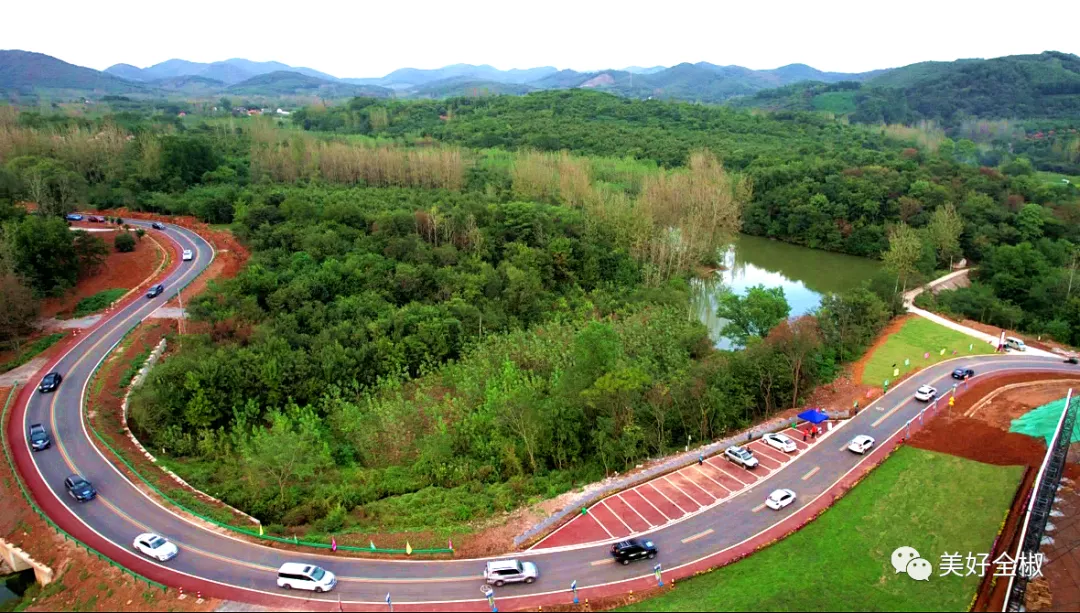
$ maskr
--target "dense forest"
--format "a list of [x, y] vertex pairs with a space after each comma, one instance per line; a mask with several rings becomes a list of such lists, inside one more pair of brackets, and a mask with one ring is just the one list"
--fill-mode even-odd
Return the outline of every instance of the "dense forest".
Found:
[[[1033, 306], [1071, 281], [1080, 204], [1075, 186], [1041, 178], [1026, 157], [1012, 155], [983, 167], [964, 141], [945, 141], [922, 129], [856, 127], [815, 113], [770, 114], [621, 98], [581, 91], [434, 102], [358, 99], [339, 107], [314, 106], [294, 114], [297, 129], [254, 118], [189, 120], [131, 109], [89, 118], [0, 111], [0, 214], [5, 215], [0, 261], [12, 262], [25, 223], [52, 224], [80, 204], [195, 215], [211, 223], [228, 224], [253, 253], [248, 266], [235, 278], [212, 286], [189, 305], [195, 334], [156, 368], [131, 403], [131, 427], [187, 479], [262, 519], [273, 531], [455, 529], [675, 449], [692, 440], [713, 439], [788, 407], [860, 353], [899, 306], [898, 293], [964, 257], [985, 267], [973, 292], [997, 302], [977, 313], [984, 320]], [[716, 351], [689, 312], [689, 281], [737, 231], [885, 260], [888, 273], [854, 292], [826, 297], [818, 313], [790, 320], [783, 295], [762, 287], [721, 302], [744, 351]], [[1067, 313], [1034, 311], [1016, 324], [1075, 342], [1077, 326]], [[10, 277], [40, 295], [53, 290], [16, 265]], [[38, 202], [38, 214], [27, 215], [13, 202]], [[1013, 262], [1024, 262], [1028, 272], [1009, 278]], [[1031, 275], [1043, 275], [1048, 286], [1026, 283]]]

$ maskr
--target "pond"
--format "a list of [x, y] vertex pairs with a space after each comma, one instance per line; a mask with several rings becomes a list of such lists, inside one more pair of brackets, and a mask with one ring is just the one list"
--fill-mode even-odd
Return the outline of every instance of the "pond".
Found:
[[840, 292], [855, 288], [875, 274], [881, 267], [881, 262], [859, 257], [806, 248], [760, 237], [741, 235], [725, 253], [723, 259], [724, 270], [717, 271], [713, 280], [694, 280], [691, 310], [708, 327], [710, 336], [718, 348], [731, 349], [733, 344], [720, 333], [727, 322], [716, 315], [719, 296], [728, 290], [743, 295], [749, 287], [761, 284], [768, 288], [781, 287], [791, 308], [791, 317], [813, 312], [818, 307], [823, 294]]

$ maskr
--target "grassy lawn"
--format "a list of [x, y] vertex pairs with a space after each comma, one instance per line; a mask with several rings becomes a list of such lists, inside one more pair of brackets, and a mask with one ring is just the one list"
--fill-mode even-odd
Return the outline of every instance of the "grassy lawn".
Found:
[[28, 346], [26, 346], [18, 356], [11, 360], [0, 364], [0, 373], [6, 372], [26, 363], [65, 337], [65, 333], [55, 333], [38, 339]]
[[[899, 369], [901, 374], [951, 358], [961, 356], [993, 353], [993, 347], [989, 344], [922, 318], [912, 318], [906, 322], [898, 332], [890, 336], [885, 344], [876, 349], [866, 364], [861, 383], [870, 385], [881, 386], [886, 379], [893, 380], [893, 363]], [[905, 367], [904, 359], [910, 360], [910, 366]], [[944, 355], [939, 355], [942, 348], [946, 350]], [[928, 351], [930, 355], [928, 359], [923, 357]]]
[[[678, 584], [676, 590], [622, 609], [629, 611], [792, 611], [908, 610], [966, 611], [980, 581], [979, 577], [939, 576], [942, 553], [988, 553], [1023, 473], [1022, 467], [1000, 467], [903, 446], [825, 514], [795, 534], [739, 562]], [[916, 581], [893, 570], [889, 556], [899, 546], [912, 546], [935, 567], [929, 581]]]
[[99, 311], [107, 307], [114, 301], [126, 294], [128, 290], [121, 288], [115, 288], [113, 289], [107, 289], [79, 301], [74, 310], [72, 316], [74, 318], [82, 317]]

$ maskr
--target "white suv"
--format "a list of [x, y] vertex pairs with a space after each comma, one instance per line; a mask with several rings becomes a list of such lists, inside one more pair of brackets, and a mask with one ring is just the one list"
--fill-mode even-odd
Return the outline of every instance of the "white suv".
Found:
[[533, 583], [538, 576], [538, 568], [531, 562], [523, 562], [515, 560], [488, 561], [483, 574], [486, 583], [499, 587], [507, 583], [515, 583], [522, 582], [528, 584]]
[[762, 436], [762, 440], [769, 446], [786, 453], [794, 453], [797, 448], [795, 442], [790, 438], [782, 434], [774, 433], [768, 433]]
[[182, 260], [185, 261], [189, 261], [193, 259], [193, 254], [192, 250], [184, 250], [182, 253]]
[[936, 398], [937, 394], [937, 390], [933, 387], [928, 385], [924, 385], [917, 390], [914, 396], [916, 400], [928, 402]]

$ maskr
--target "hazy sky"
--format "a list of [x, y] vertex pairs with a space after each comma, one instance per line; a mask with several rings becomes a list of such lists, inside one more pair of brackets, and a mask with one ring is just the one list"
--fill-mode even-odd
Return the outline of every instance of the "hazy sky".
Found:
[[145, 67], [172, 58], [206, 62], [237, 57], [315, 68], [339, 77], [377, 77], [401, 67], [433, 68], [455, 63], [490, 64], [500, 69], [552, 66], [582, 70], [704, 61], [763, 69], [799, 62], [824, 70], [850, 72], [898, 66], [920, 61], [997, 56], [1055, 50], [1080, 54], [1075, 24], [1080, 20], [1080, 0], [996, 3], [970, 0], [801, 1], [666, 0], [662, 1], [516, 0], [465, 2], [419, 0], [250, 2], [237, 1], [57, 0], [46, 4], [6, 1], [0, 26], [0, 48], [43, 52], [71, 63], [101, 69], [120, 62]]

